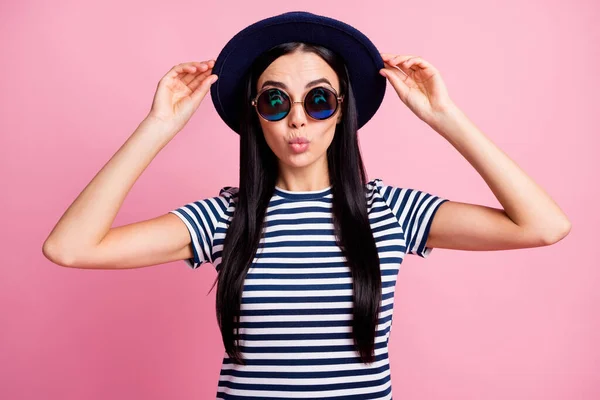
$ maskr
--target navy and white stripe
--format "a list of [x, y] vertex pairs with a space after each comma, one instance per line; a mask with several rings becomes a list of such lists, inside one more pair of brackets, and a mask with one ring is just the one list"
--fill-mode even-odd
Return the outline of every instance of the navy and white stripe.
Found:
[[[427, 257], [432, 251], [426, 244], [431, 222], [439, 206], [447, 200], [423, 191], [387, 186], [378, 178], [366, 184], [369, 219], [379, 254], [382, 283], [382, 299], [375, 343], [376, 360], [372, 365], [363, 364], [354, 348], [351, 333], [352, 305], [352, 283], [349, 269], [334, 238], [331, 208], [332, 195], [331, 188], [307, 192], [292, 192], [276, 187], [267, 210], [265, 238], [260, 240], [259, 247], [245, 281], [241, 305], [241, 349], [247, 366], [236, 365], [224, 354], [217, 393], [218, 399], [392, 399], [388, 351], [388, 341], [391, 329], [395, 285], [399, 267], [407, 253]], [[194, 269], [204, 263], [212, 263], [219, 272], [224, 238], [234, 212], [238, 191], [236, 187], [223, 187], [218, 196], [190, 203], [170, 212], [180, 217], [189, 229], [194, 251], [194, 257], [184, 261]]]

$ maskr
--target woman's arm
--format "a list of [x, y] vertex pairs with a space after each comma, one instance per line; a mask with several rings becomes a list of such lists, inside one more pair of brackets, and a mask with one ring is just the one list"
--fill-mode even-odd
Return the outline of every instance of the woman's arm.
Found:
[[552, 199], [527, 174], [475, 126], [451, 99], [439, 71], [429, 62], [418, 56], [381, 53], [385, 64], [379, 73], [389, 79], [402, 102], [419, 117], [453, 145], [480, 174], [504, 208], [500, 209], [471, 204], [447, 201], [440, 205], [432, 220], [426, 246], [457, 249], [478, 250], [506, 249], [541, 246], [554, 243], [566, 236], [572, 227], [569, 220]]
[[214, 60], [202, 62], [188, 62], [175, 65], [159, 81], [149, 114], [121, 147], [96, 175], [64, 213], [43, 245], [43, 254], [58, 265], [88, 268], [130, 268], [146, 266], [191, 257], [190, 237], [183, 222], [174, 215], [165, 215], [149, 220], [111, 229], [114, 219], [131, 188], [158, 153], [185, 125], [197, 109], [216, 78], [212, 73]]
[[108, 233], [123, 202], [134, 184], [155, 157], [176, 133], [165, 132], [166, 127], [154, 119], [149, 117], [144, 119], [130, 137], [103, 167], [67, 209], [47, 238], [43, 246], [43, 253], [50, 259], [60, 264], [72, 264], [74, 260], [80, 258], [98, 246]]
[[570, 232], [571, 224], [566, 215], [546, 192], [497, 146], [477, 128], [473, 122], [455, 105], [446, 109], [435, 122], [430, 124], [438, 133], [452, 144], [459, 152], [479, 173], [502, 205], [504, 210], [477, 205], [450, 201], [441, 205], [431, 225], [427, 246], [445, 248], [476, 250], [507, 249], [540, 246], [552, 244], [564, 238]]

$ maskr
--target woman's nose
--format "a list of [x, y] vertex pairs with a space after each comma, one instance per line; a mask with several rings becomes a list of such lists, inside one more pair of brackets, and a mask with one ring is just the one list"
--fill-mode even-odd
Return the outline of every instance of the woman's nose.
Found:
[[305, 124], [307, 117], [303, 105], [301, 101], [291, 102], [291, 106], [289, 116], [290, 124], [291, 124], [297, 127]]

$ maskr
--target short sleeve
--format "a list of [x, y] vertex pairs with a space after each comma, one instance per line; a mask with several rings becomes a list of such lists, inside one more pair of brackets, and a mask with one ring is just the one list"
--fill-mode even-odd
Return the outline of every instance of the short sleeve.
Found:
[[222, 226], [228, 215], [232, 204], [232, 199], [237, 192], [237, 188], [226, 186], [221, 189], [218, 196], [198, 200], [180, 207], [169, 212], [179, 217], [188, 229], [190, 235], [193, 253], [193, 257], [189, 259], [184, 260], [187, 265], [194, 269], [207, 262], [214, 263], [213, 241], [218, 228]]
[[425, 259], [431, 252], [432, 248], [426, 246], [427, 241], [431, 225], [435, 215], [440, 205], [449, 200], [434, 194], [410, 188], [403, 188], [385, 185], [380, 178], [369, 182], [376, 188], [396, 217], [404, 233], [406, 244], [406, 253], [420, 256]]

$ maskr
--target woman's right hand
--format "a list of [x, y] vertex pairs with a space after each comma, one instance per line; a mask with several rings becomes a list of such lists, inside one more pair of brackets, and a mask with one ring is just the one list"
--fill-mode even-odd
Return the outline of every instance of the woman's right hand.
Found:
[[212, 83], [217, 80], [218, 76], [211, 73], [215, 61], [211, 59], [203, 62], [187, 62], [176, 65], [159, 81], [151, 109], [146, 119], [156, 121], [168, 126], [169, 130], [176, 133], [183, 128], [197, 109], [209, 90]]

